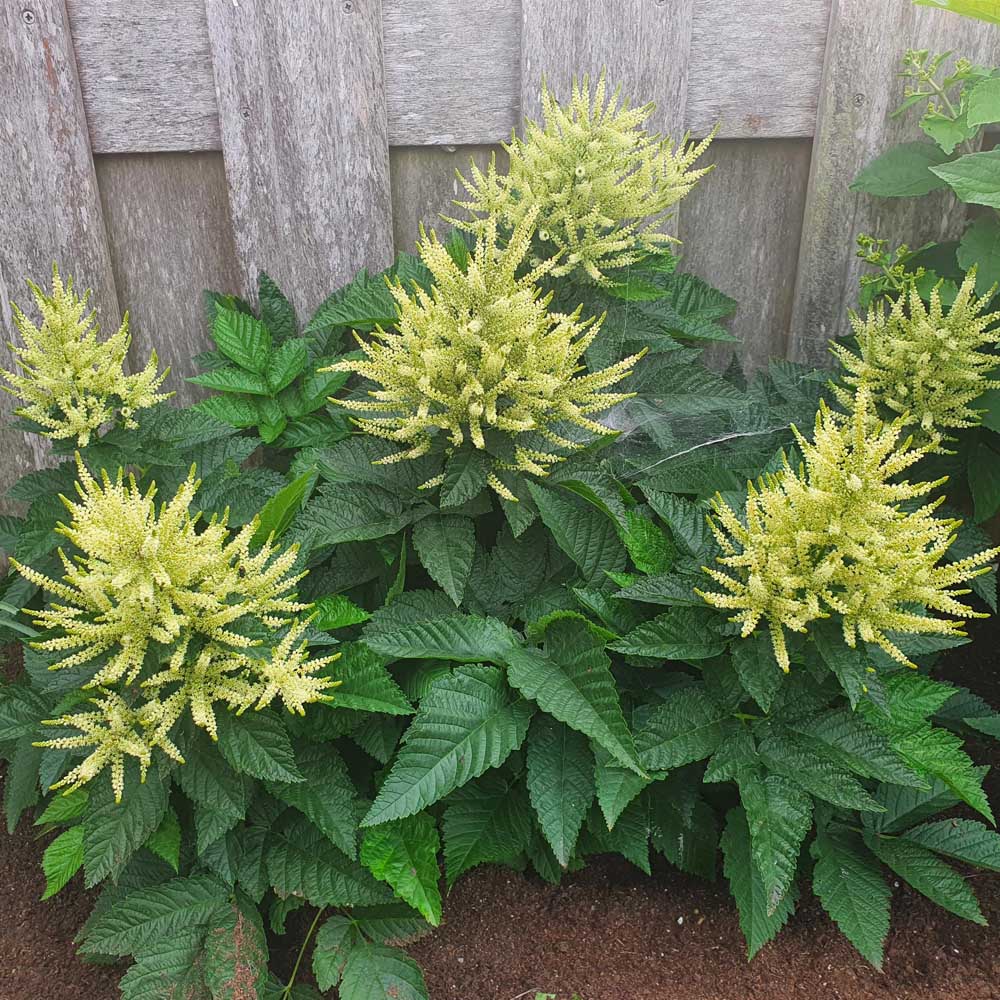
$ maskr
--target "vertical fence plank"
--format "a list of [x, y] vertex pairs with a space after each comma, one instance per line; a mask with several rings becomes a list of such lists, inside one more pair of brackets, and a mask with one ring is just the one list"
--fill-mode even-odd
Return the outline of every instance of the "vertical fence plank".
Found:
[[224, 166], [220, 153], [163, 153], [97, 156], [96, 167], [121, 305], [129, 309], [133, 334], [133, 364], [144, 364], [151, 350], [156, 350], [162, 365], [169, 365], [172, 371], [164, 387], [177, 393], [177, 400], [187, 402], [205, 394], [183, 379], [195, 373], [192, 357], [210, 346], [200, 293], [207, 288], [233, 293], [239, 289], [240, 275], [236, 264]]
[[333, 287], [351, 276], [360, 266], [383, 267], [392, 259], [392, 228], [380, 0], [262, 0], [256, 3], [213, 2], [206, 5], [237, 256], [247, 292], [254, 287], [259, 269], [268, 271], [303, 313], [315, 307]]
[[[97, 309], [102, 326], [113, 331], [120, 319], [113, 276], [73, 50], [63, 0], [33, 0], [29, 3], [0, 4], [0, 235], [0, 314], [4, 331], [0, 341], [0, 366], [10, 369], [11, 357], [5, 343], [15, 340], [10, 303], [11, 298], [26, 306], [29, 294], [22, 280], [28, 276], [45, 283], [55, 259], [65, 274], [73, 274], [79, 288], [93, 287], [92, 305]], [[43, 462], [46, 450], [36, 437], [29, 438], [8, 427], [14, 401], [8, 394], [0, 392], [0, 497], [23, 472]]]
[[893, 122], [888, 115], [902, 102], [904, 82], [897, 75], [906, 48], [949, 50], [994, 64], [1000, 32], [951, 13], [905, 3], [835, 0], [831, 14], [794, 301], [790, 350], [793, 359], [822, 364], [827, 360], [827, 341], [848, 331], [847, 308], [857, 301], [857, 281], [863, 266], [853, 257], [857, 235], [864, 233], [915, 246], [953, 236], [960, 230], [966, 210], [943, 191], [922, 199], [878, 199], [848, 190], [858, 171], [875, 157], [900, 141], [922, 138], [914, 114]]
[[676, 137], [683, 131], [687, 94], [687, 75], [695, 0], [544, 0], [526, 0], [523, 7], [521, 73], [522, 116], [534, 117], [538, 114], [540, 83], [544, 73], [551, 89], [560, 95], [567, 94], [572, 77], [586, 73], [596, 76], [605, 67], [610, 81], [621, 85], [634, 104], [651, 100], [657, 102], [657, 112], [649, 127]]
[[501, 147], [493, 145], [457, 146], [394, 147], [390, 152], [394, 241], [396, 251], [412, 252], [422, 222], [428, 229], [435, 228], [441, 233], [450, 229], [451, 225], [439, 219], [441, 214], [461, 218], [462, 211], [453, 204], [454, 200], [463, 198], [467, 194], [456, 176], [456, 169], [468, 176], [470, 160], [485, 169], [492, 155], [496, 153], [498, 169], [506, 170], [506, 154]]
[[[810, 160], [810, 142], [806, 139], [778, 139], [770, 140], [717, 140], [705, 156], [715, 167], [681, 203], [679, 229], [683, 270], [691, 271], [738, 300], [738, 309], [729, 326], [742, 343], [733, 347], [748, 372], [765, 366], [770, 358], [785, 356], [792, 305], [793, 282], [789, 281], [797, 262]], [[715, 349], [708, 354], [716, 362], [728, 357], [731, 351]]]

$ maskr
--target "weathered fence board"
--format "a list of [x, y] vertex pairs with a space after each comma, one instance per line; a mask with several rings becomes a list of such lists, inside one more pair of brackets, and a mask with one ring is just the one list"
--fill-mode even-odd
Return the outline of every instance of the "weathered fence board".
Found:
[[143, 365], [154, 348], [162, 365], [169, 365], [172, 373], [164, 387], [177, 392], [180, 400], [191, 400], [203, 394], [183, 379], [195, 373], [191, 357], [209, 346], [201, 293], [205, 288], [234, 291], [241, 282], [236, 264], [223, 163], [219, 153], [99, 156], [96, 165], [121, 306], [129, 310], [133, 334], [132, 363]]
[[332, 288], [352, 276], [360, 266], [384, 267], [392, 257], [392, 225], [381, 35], [381, 0], [343, 0], [334, 4], [265, 0], [253, 5], [210, 3], [208, 16], [236, 250], [246, 292], [254, 287], [259, 270], [266, 270], [302, 311], [315, 307]]
[[828, 340], [848, 330], [846, 306], [855, 301], [857, 280], [863, 265], [852, 256], [853, 242], [863, 233], [914, 246], [956, 235], [966, 211], [949, 193], [940, 192], [927, 199], [882, 200], [848, 190], [858, 171], [876, 156], [899, 141], [912, 139], [916, 130], [914, 116], [894, 121], [888, 116], [903, 100], [904, 81], [897, 77], [900, 61], [906, 48], [948, 50], [994, 64], [1000, 56], [1000, 32], [947, 12], [914, 7], [909, 3], [872, 3], [868, 0], [835, 0], [832, 12], [796, 284], [790, 352], [794, 359], [825, 364]]
[[[22, 281], [27, 275], [44, 282], [55, 258], [62, 265], [64, 274], [74, 274], [79, 288], [93, 287], [92, 305], [97, 309], [103, 326], [113, 331], [120, 319], [108, 246], [67, 19], [63, 0], [35, 0], [29, 5], [7, 3], [0, 6], [0, 286], [0, 314], [4, 331], [0, 344], [0, 366], [10, 368], [12, 358], [5, 344], [15, 339], [9, 301], [14, 298], [28, 310], [30, 294]], [[45, 450], [37, 437], [27, 437], [7, 426], [14, 403], [8, 393], [0, 393], [0, 498], [24, 471], [43, 462]]]
[[[221, 149], [222, 141], [211, 64], [204, 0], [67, 0], [94, 149], [98, 153]], [[540, 0], [392, 0], [384, 5], [383, 20], [389, 141], [394, 145], [478, 144], [506, 140], [518, 120], [521, 86], [517, 63], [522, 18], [533, 20]], [[697, 0], [693, 5], [688, 106], [683, 126], [701, 135], [721, 119], [723, 137], [812, 136], [830, 0]], [[645, 0], [634, 8], [645, 24], [674, 19], [689, 0]], [[667, 63], [673, 58], [643, 39], [608, 62], [627, 69], [633, 60]], [[580, 15], [576, 0], [549, 0], [555, 34]], [[617, 0], [599, 4], [612, 29], [628, 36], [629, 6]], [[207, 0], [208, 9], [240, 7], [251, 12], [257, 4]], [[328, 5], [338, 12], [344, 0]], [[909, 0], [878, 0], [887, 4]]]
[[[705, 157], [716, 166], [681, 204], [679, 230], [683, 268], [704, 277], [738, 300], [738, 309], [729, 326], [742, 343], [732, 346], [748, 370], [762, 368], [770, 358], [785, 356], [790, 326], [794, 271], [798, 255], [810, 159], [810, 143], [802, 138], [749, 143], [735, 140], [716, 140]], [[716, 362], [730, 355], [732, 350], [715, 348], [709, 353]]]

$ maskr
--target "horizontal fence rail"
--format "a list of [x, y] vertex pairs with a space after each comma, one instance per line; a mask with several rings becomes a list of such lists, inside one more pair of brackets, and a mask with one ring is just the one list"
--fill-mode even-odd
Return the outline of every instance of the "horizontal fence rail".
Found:
[[[965, 214], [954, 202], [885, 202], [848, 190], [856, 170], [902, 136], [915, 136], [915, 122], [888, 119], [903, 94], [896, 70], [906, 47], [950, 49], [986, 64], [1000, 63], [1000, 31], [901, 0], [339, 0], [8, 0], [0, 11], [0, 365], [10, 367], [11, 299], [25, 303], [24, 276], [44, 279], [54, 259], [94, 293], [102, 324], [112, 330], [129, 309], [137, 363], [153, 349], [174, 369], [171, 386], [185, 400], [198, 392], [183, 381], [207, 338], [199, 293], [206, 287], [252, 295], [257, 271], [264, 268], [288, 291], [303, 317], [361, 267], [381, 268], [461, 193], [454, 170], [487, 163], [526, 115], [534, 115], [542, 75], [562, 94], [575, 74], [606, 72], [635, 99], [659, 104], [652, 126], [675, 136], [721, 130], [706, 158], [716, 167], [683, 202], [673, 223], [688, 267], [739, 300], [732, 326], [748, 368], [784, 354], [821, 364], [856, 295], [855, 238], [864, 231], [913, 245], [958, 233]], [[0, 393], [0, 493], [24, 470], [45, 460], [44, 450], [5, 425], [13, 402]]]

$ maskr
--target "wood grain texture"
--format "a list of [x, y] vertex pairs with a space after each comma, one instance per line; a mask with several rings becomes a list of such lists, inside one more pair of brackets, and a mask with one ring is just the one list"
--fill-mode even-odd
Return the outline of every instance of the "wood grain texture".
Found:
[[524, 4], [521, 44], [521, 106], [523, 118], [538, 118], [541, 79], [561, 98], [569, 94], [572, 78], [589, 73], [593, 79], [605, 68], [609, 82], [619, 86], [635, 102], [655, 101], [658, 109], [648, 122], [650, 128], [674, 136], [683, 131], [688, 90], [688, 70], [695, 4], [694, 0], [618, 0], [614, 4], [601, 0], [529, 0]]
[[122, 305], [129, 309], [133, 334], [132, 365], [143, 365], [154, 348], [162, 365], [172, 368], [165, 388], [177, 392], [177, 402], [188, 402], [205, 394], [183, 378], [196, 373], [191, 357], [210, 346], [200, 293], [206, 288], [231, 293], [239, 288], [240, 274], [236, 264], [223, 160], [220, 153], [163, 153], [97, 157], [96, 166], [118, 290]]
[[363, 265], [379, 270], [392, 258], [391, 203], [382, 54], [380, 0], [342, 0], [323, 4], [310, 0], [263, 0], [255, 4], [210, 3], [208, 16], [236, 250], [245, 292], [251, 293], [260, 270], [267, 270], [304, 316]]
[[954, 51], [994, 66], [1000, 57], [1000, 31], [953, 14], [905, 3], [872, 3], [868, 0], [835, 0], [831, 20], [796, 285], [790, 353], [794, 359], [822, 364], [828, 363], [827, 341], [848, 331], [847, 307], [857, 301], [857, 280], [864, 266], [853, 256], [857, 235], [868, 234], [915, 246], [957, 235], [965, 219], [965, 209], [946, 191], [919, 199], [881, 199], [848, 190], [860, 168], [897, 143], [922, 138], [915, 114], [893, 121], [888, 116], [903, 100], [904, 81], [897, 74], [906, 48]]
[[492, 155], [496, 154], [498, 170], [506, 170], [506, 154], [501, 147], [483, 145], [458, 147], [399, 147], [390, 150], [392, 193], [393, 236], [396, 252], [413, 252], [421, 222], [429, 229], [436, 228], [441, 235], [452, 227], [438, 217], [443, 213], [453, 216], [460, 211], [453, 203], [456, 198], [461, 199], [466, 193], [456, 176], [457, 169], [467, 175], [470, 160], [485, 170]]
[[385, 0], [383, 18], [389, 138], [393, 145], [450, 145], [507, 139], [518, 123], [520, 23], [521, 0], [422, 0], [418, 3], [407, 0]]
[[[705, 135], [719, 122], [721, 137], [782, 137], [811, 136], [813, 132], [831, 0], [697, 0], [694, 13], [685, 125], [695, 135]], [[898, 0], [874, 0], [880, 3], [894, 3]]]
[[[547, 17], [557, 47], [570, 26], [590, 19], [592, 10], [605, 33], [581, 39], [588, 46], [608, 46], [604, 61], [618, 72], [656, 80], [676, 77], [674, 49], [638, 41], [632, 27], [637, 19], [654, 27], [653, 39], [663, 38], [663, 27], [693, 15], [685, 127], [703, 135], [721, 118], [725, 137], [812, 136], [830, 0], [643, 0], [387, 0], [383, 13], [388, 132], [391, 145], [477, 144], [504, 141], [518, 122], [521, 85], [518, 60], [523, 15], [526, 32]], [[222, 142], [211, 65], [205, 8], [236, 6], [229, 0], [68, 0], [94, 152], [149, 152], [161, 150], [218, 150]], [[612, 49], [607, 42], [621, 36], [630, 44]], [[538, 73], [526, 86], [537, 89]], [[339, 11], [343, 0], [328, 6]], [[877, 0], [892, 5], [904, 0]], [[244, 10], [255, 5], [242, 0]]]
[[[78, 288], [94, 288], [92, 300], [104, 328], [114, 330], [120, 320], [112, 269], [65, 9], [62, 0], [32, 0], [32, 4], [0, 4], [0, 260], [0, 367], [10, 368], [12, 359], [6, 342], [16, 340], [9, 300], [16, 299], [30, 313], [25, 276], [46, 283], [54, 260], [58, 261], [64, 275], [74, 275]], [[28, 437], [7, 427], [15, 404], [11, 396], [0, 391], [0, 498], [22, 473], [42, 463], [48, 450], [39, 437]]]
[[770, 358], [785, 356], [792, 306], [794, 269], [797, 261], [810, 160], [811, 143], [806, 139], [780, 139], [772, 140], [716, 140], [705, 158], [716, 166], [680, 205], [681, 269], [692, 272], [738, 300], [738, 310], [728, 325], [742, 344], [710, 349], [705, 359], [721, 368], [734, 350], [749, 372], [765, 366]]
[[81, 86], [91, 132], [91, 145], [96, 153], [221, 149], [221, 141], [204, 0], [66, 0], [78, 61]]

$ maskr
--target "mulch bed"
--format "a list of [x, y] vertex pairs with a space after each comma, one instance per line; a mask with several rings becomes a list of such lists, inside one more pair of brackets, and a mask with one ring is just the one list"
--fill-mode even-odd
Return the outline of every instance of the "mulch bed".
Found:
[[[974, 874], [976, 890], [991, 926], [984, 928], [956, 919], [905, 888], [896, 889], [885, 972], [872, 970], [849, 946], [808, 893], [788, 927], [748, 965], [734, 907], [724, 882], [709, 885], [660, 865], [651, 880], [618, 858], [601, 858], [557, 887], [503, 869], [484, 867], [463, 878], [447, 899], [443, 927], [409, 948], [424, 969], [432, 1000], [531, 1000], [538, 991], [565, 1000], [715, 1000], [998, 1000], [1000, 996], [1000, 875]], [[90, 966], [75, 958], [72, 938], [92, 905], [77, 879], [53, 901], [39, 903], [44, 884], [39, 865], [42, 847], [28, 821], [23, 821], [13, 836], [0, 839], [0, 1000], [115, 1000], [121, 968]], [[1000, 627], [993, 621], [976, 629], [976, 643], [956, 651], [938, 675], [968, 686], [1000, 707], [1000, 678], [997, 668]], [[995, 765], [986, 785], [995, 806], [1000, 806], [1000, 744], [985, 742], [969, 747], [977, 761]], [[279, 943], [275, 966], [285, 964]]]

